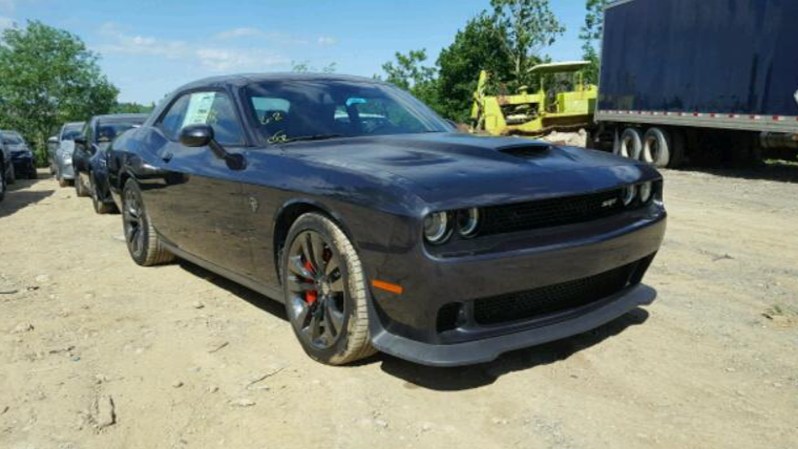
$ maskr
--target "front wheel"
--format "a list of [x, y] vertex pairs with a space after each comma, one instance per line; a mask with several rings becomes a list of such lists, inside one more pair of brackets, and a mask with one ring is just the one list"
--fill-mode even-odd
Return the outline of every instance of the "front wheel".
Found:
[[0, 163], [0, 200], [1, 202], [4, 198], [7, 187], [4, 167]]
[[97, 185], [92, 176], [91, 179], [91, 196], [94, 209], [97, 214], [107, 214], [112, 213], [113, 209], [112, 205], [106, 203], [101, 200], [99, 196]]
[[315, 213], [308, 213], [299, 217], [290, 229], [281, 262], [286, 311], [293, 329], [305, 352], [313, 359], [331, 365], [342, 365], [370, 356], [377, 351], [370, 345], [367, 305], [369, 294], [360, 260], [350, 241], [337, 225], [325, 216]]
[[166, 249], [157, 233], [154, 229], [144, 206], [140, 189], [134, 180], [130, 179], [125, 183], [122, 196], [123, 218], [123, 229], [128, 250], [133, 260], [138, 264], [144, 266], [150, 266], [168, 263], [174, 260], [175, 256]]

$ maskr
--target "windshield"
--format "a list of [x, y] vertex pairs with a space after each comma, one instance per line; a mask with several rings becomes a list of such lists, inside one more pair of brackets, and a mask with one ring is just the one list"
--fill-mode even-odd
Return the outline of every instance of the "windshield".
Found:
[[143, 123], [144, 119], [143, 118], [139, 120], [133, 118], [129, 121], [121, 122], [100, 122], [97, 127], [97, 131], [95, 135], [95, 143], [100, 143], [100, 144], [112, 142], [117, 136], [134, 127], [139, 126]]
[[251, 85], [245, 90], [253, 121], [261, 136], [268, 144], [302, 140], [362, 136], [440, 132], [450, 131], [448, 125], [426, 106], [408, 94], [396, 88], [375, 83], [325, 80], [301, 80], [285, 82], [264, 82]]
[[24, 143], [22, 137], [17, 134], [6, 133], [2, 133], [3, 143], [7, 145], [20, 145]]
[[61, 140], [73, 140], [77, 137], [81, 135], [83, 124], [75, 125], [66, 126], [63, 131], [61, 136]]

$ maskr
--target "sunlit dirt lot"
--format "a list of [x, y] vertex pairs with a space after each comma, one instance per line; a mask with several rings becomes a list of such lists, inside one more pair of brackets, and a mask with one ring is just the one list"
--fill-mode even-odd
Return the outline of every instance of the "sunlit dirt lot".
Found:
[[645, 281], [660, 292], [657, 301], [592, 332], [552, 344], [507, 354], [493, 363], [458, 369], [431, 369], [379, 355], [356, 366], [336, 368], [319, 365], [304, 355], [286, 321], [281, 305], [187, 263], [140, 269], [127, 256], [119, 215], [95, 216], [90, 201], [50, 179], [17, 182], [0, 205], [0, 448], [402, 448], [406, 447], [551, 448], [796, 448], [798, 442], [798, 185], [793, 167], [740, 173], [665, 171], [666, 199], [670, 214], [667, 238]]

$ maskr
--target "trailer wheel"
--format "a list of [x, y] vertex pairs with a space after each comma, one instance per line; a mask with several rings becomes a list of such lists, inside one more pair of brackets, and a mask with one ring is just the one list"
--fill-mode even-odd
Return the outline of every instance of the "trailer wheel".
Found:
[[622, 133], [619, 140], [615, 146], [615, 154], [628, 158], [639, 160], [642, 149], [642, 136], [639, 130], [634, 128], [626, 128]]
[[659, 128], [651, 128], [645, 133], [642, 153], [640, 158], [642, 161], [660, 168], [668, 167], [671, 161], [671, 139], [667, 131]]

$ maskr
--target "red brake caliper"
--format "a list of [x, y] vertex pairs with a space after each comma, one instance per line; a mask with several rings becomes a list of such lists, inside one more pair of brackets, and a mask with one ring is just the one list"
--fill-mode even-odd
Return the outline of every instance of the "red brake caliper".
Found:
[[[318, 298], [318, 292], [315, 290], [308, 290], [305, 295], [306, 303], [310, 305], [314, 304]], [[310, 261], [306, 261], [304, 267], [308, 272], [313, 273], [314, 271], [312, 265]]]

